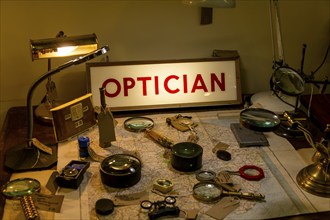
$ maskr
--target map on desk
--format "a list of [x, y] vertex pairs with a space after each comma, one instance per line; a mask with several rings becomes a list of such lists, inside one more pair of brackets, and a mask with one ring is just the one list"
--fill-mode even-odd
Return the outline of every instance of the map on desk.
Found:
[[[288, 167], [284, 167], [278, 160], [276, 149], [280, 148], [280, 153], [288, 154], [284, 147], [291, 145], [286, 140], [271, 133], [265, 135], [269, 141], [270, 147], [258, 147], [240, 148], [238, 143], [230, 128], [231, 123], [238, 123], [239, 111], [209, 111], [203, 112], [180, 114], [186, 116], [191, 116], [193, 121], [199, 125], [194, 129], [199, 137], [198, 144], [203, 147], [202, 170], [211, 170], [217, 173], [224, 170], [236, 171], [244, 165], [253, 165], [263, 168], [266, 177], [258, 181], [249, 181], [235, 175], [232, 176], [233, 182], [240, 187], [242, 192], [252, 192], [265, 194], [265, 201], [260, 202], [249, 200], [241, 199], [239, 207], [229, 214], [225, 219], [262, 219], [293, 215], [318, 211], [295, 184], [292, 176], [287, 174]], [[155, 180], [161, 178], [169, 179], [174, 185], [173, 190], [177, 195], [176, 205], [182, 210], [186, 211], [195, 209], [199, 211], [197, 219], [215, 219], [205, 214], [214, 204], [201, 203], [193, 197], [192, 192], [193, 186], [198, 182], [194, 173], [184, 173], [176, 171], [172, 168], [168, 159], [164, 158], [165, 149], [142, 133], [136, 133], [125, 130], [123, 123], [128, 118], [116, 118], [118, 123], [116, 127], [116, 140], [110, 148], [100, 148], [98, 142], [99, 137], [97, 126], [83, 134], [91, 138], [90, 146], [96, 153], [105, 157], [114, 154], [130, 151], [139, 153], [142, 164], [142, 176], [140, 181], [132, 187], [120, 189], [108, 187], [102, 183], [99, 170], [100, 162], [91, 162], [90, 166], [85, 174], [83, 182], [78, 190], [72, 191], [60, 189], [58, 193], [66, 196], [61, 213], [55, 213], [55, 219], [66, 219], [70, 216], [82, 219], [99, 219], [95, 211], [95, 202], [102, 198], [108, 198], [114, 200], [117, 196], [126, 197], [136, 193], [147, 192], [150, 201], [163, 200], [163, 196], [151, 192]], [[152, 118], [155, 124], [153, 129], [177, 143], [187, 141], [190, 132], [180, 132], [166, 123], [166, 117], [171, 117], [175, 114], [156, 114], [144, 116]], [[117, 206], [112, 214], [104, 219], [148, 219], [148, 213], [140, 209], [140, 204], [125, 206]], [[78, 143], [75, 138], [64, 143], [59, 143], [58, 154], [58, 169], [62, 168], [73, 159], [78, 159]], [[230, 161], [219, 160], [212, 150], [220, 142], [225, 143], [229, 146], [227, 150], [233, 156]], [[320, 198], [321, 204], [329, 200]], [[183, 219], [182, 216], [175, 219]], [[298, 164], [299, 160], [294, 162]]]
[[[330, 211], [330, 199], [307, 195], [296, 185], [295, 175], [303, 166], [296, 156], [296, 152], [287, 140], [272, 133], [264, 133], [269, 143], [269, 147], [257, 147], [241, 148], [229, 126], [233, 123], [238, 123], [239, 111], [234, 111], [212, 111], [192, 113], [180, 113], [184, 116], [191, 116], [193, 121], [199, 125], [194, 129], [199, 137], [198, 144], [203, 147], [202, 170], [210, 170], [217, 173], [224, 170], [236, 171], [244, 165], [253, 165], [263, 168], [266, 177], [258, 181], [249, 181], [237, 176], [232, 176], [233, 182], [240, 187], [242, 192], [253, 192], [265, 195], [265, 201], [259, 202], [241, 199], [238, 207], [224, 219], [263, 219], [322, 211]], [[90, 147], [94, 152], [103, 157], [125, 152], [139, 152], [142, 164], [142, 176], [140, 181], [132, 187], [120, 189], [108, 187], [102, 183], [99, 170], [100, 162], [92, 161], [78, 190], [60, 188], [56, 194], [65, 195], [61, 213], [46, 213], [42, 210], [38, 211], [42, 219], [148, 219], [147, 211], [141, 210], [139, 203], [126, 206], [117, 206], [112, 214], [108, 216], [97, 216], [95, 210], [95, 202], [102, 198], [108, 198], [114, 200], [119, 197], [128, 199], [132, 194], [146, 192], [150, 201], [162, 200], [164, 196], [152, 193], [153, 184], [156, 179], [163, 178], [170, 180], [173, 184], [173, 191], [177, 196], [176, 204], [182, 211], [198, 210], [198, 219], [215, 219], [205, 214], [214, 204], [201, 203], [192, 196], [192, 188], [198, 182], [194, 173], [184, 173], [176, 171], [171, 167], [169, 159], [164, 158], [165, 149], [142, 133], [136, 133], [125, 130], [123, 124], [127, 118], [115, 118], [118, 123], [115, 129], [116, 133], [116, 140], [110, 148], [100, 148], [98, 142], [99, 136], [97, 126], [84, 133], [91, 140]], [[166, 117], [172, 117], [176, 114], [156, 114], [154, 115], [145, 115], [153, 120], [155, 124], [153, 129], [177, 143], [187, 141], [190, 132], [180, 132], [166, 123]], [[79, 159], [78, 140], [74, 138], [59, 144], [58, 151], [58, 170], [62, 168], [72, 160]], [[227, 150], [232, 155], [232, 159], [228, 161], [218, 159], [212, 150], [220, 142], [229, 146]], [[21, 209], [18, 201], [7, 201], [5, 208], [6, 219], [12, 219]], [[184, 219], [183, 215], [175, 219]], [[281, 160], [286, 157], [286, 161]]]

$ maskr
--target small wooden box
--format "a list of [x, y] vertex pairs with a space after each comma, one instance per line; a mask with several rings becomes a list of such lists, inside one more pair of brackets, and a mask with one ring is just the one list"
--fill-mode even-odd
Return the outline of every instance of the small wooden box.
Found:
[[50, 110], [52, 114], [53, 118], [53, 126], [56, 139], [59, 142], [64, 141], [85, 131], [92, 127], [96, 124], [96, 118], [94, 112], [94, 110], [91, 99], [92, 94], [90, 93], [85, 95], [66, 103], [56, 107]]

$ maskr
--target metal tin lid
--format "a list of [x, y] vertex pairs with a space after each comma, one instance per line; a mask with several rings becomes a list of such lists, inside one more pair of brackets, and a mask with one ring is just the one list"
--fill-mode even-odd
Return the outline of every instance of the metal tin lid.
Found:
[[203, 153], [203, 148], [199, 145], [195, 143], [191, 142], [181, 142], [177, 144], [175, 144], [172, 148], [172, 153], [176, 156], [184, 158], [194, 158], [198, 156]]
[[96, 213], [100, 215], [108, 215], [112, 213], [114, 209], [114, 204], [112, 200], [108, 199], [100, 199], [98, 200], [97, 201], [95, 207]]
[[118, 175], [131, 174], [137, 172], [141, 167], [141, 165], [140, 160], [133, 156], [128, 154], [114, 154], [104, 159], [101, 163], [101, 170], [105, 173], [114, 175]]
[[85, 136], [80, 136], [79, 135], [78, 140], [79, 147], [83, 147], [87, 148], [89, 146], [90, 142], [90, 141], [89, 137]]

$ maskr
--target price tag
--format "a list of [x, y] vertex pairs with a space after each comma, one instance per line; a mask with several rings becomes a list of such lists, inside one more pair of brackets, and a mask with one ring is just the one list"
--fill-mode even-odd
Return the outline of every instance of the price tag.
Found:
[[223, 219], [229, 214], [237, 208], [238, 208], [240, 204], [240, 200], [236, 197], [223, 197], [220, 201], [208, 210], [207, 209], [206, 214], [216, 219]]
[[49, 147], [41, 143], [38, 139], [34, 138], [32, 138], [32, 144], [40, 150], [51, 155], [52, 155], [52, 148]]
[[219, 150], [227, 150], [229, 146], [228, 144], [221, 142], [217, 143], [216, 145], [212, 150], [213, 153], [215, 153]]
[[219, 172], [216, 176], [217, 182], [227, 184], [233, 184], [233, 181], [230, 174], [229, 173], [225, 171], [223, 171]]
[[62, 205], [64, 199], [64, 195], [49, 195], [38, 193], [34, 193], [33, 195], [32, 193], [33, 201], [34, 201], [37, 208], [42, 210], [55, 212], [60, 213]]

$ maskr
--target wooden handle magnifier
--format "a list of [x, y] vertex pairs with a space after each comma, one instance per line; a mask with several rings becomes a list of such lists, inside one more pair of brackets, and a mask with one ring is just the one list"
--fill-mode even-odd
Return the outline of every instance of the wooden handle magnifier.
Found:
[[264, 200], [265, 198], [264, 194], [249, 192], [234, 192], [224, 191], [220, 186], [213, 182], [209, 182], [205, 181], [207, 182], [200, 182], [194, 185], [193, 190], [193, 194], [194, 198], [202, 202], [209, 203], [214, 203], [220, 200], [222, 196], [231, 196], [240, 198], [244, 199], [255, 200]]
[[31, 220], [40, 219], [39, 216], [38, 212], [31, 195], [35, 193], [36, 192], [40, 192], [41, 186], [40, 182], [38, 180], [30, 178], [18, 178], [20, 179], [15, 179], [8, 182], [1, 188], [2, 194], [8, 199], [19, 199], [25, 216], [27, 220]]

